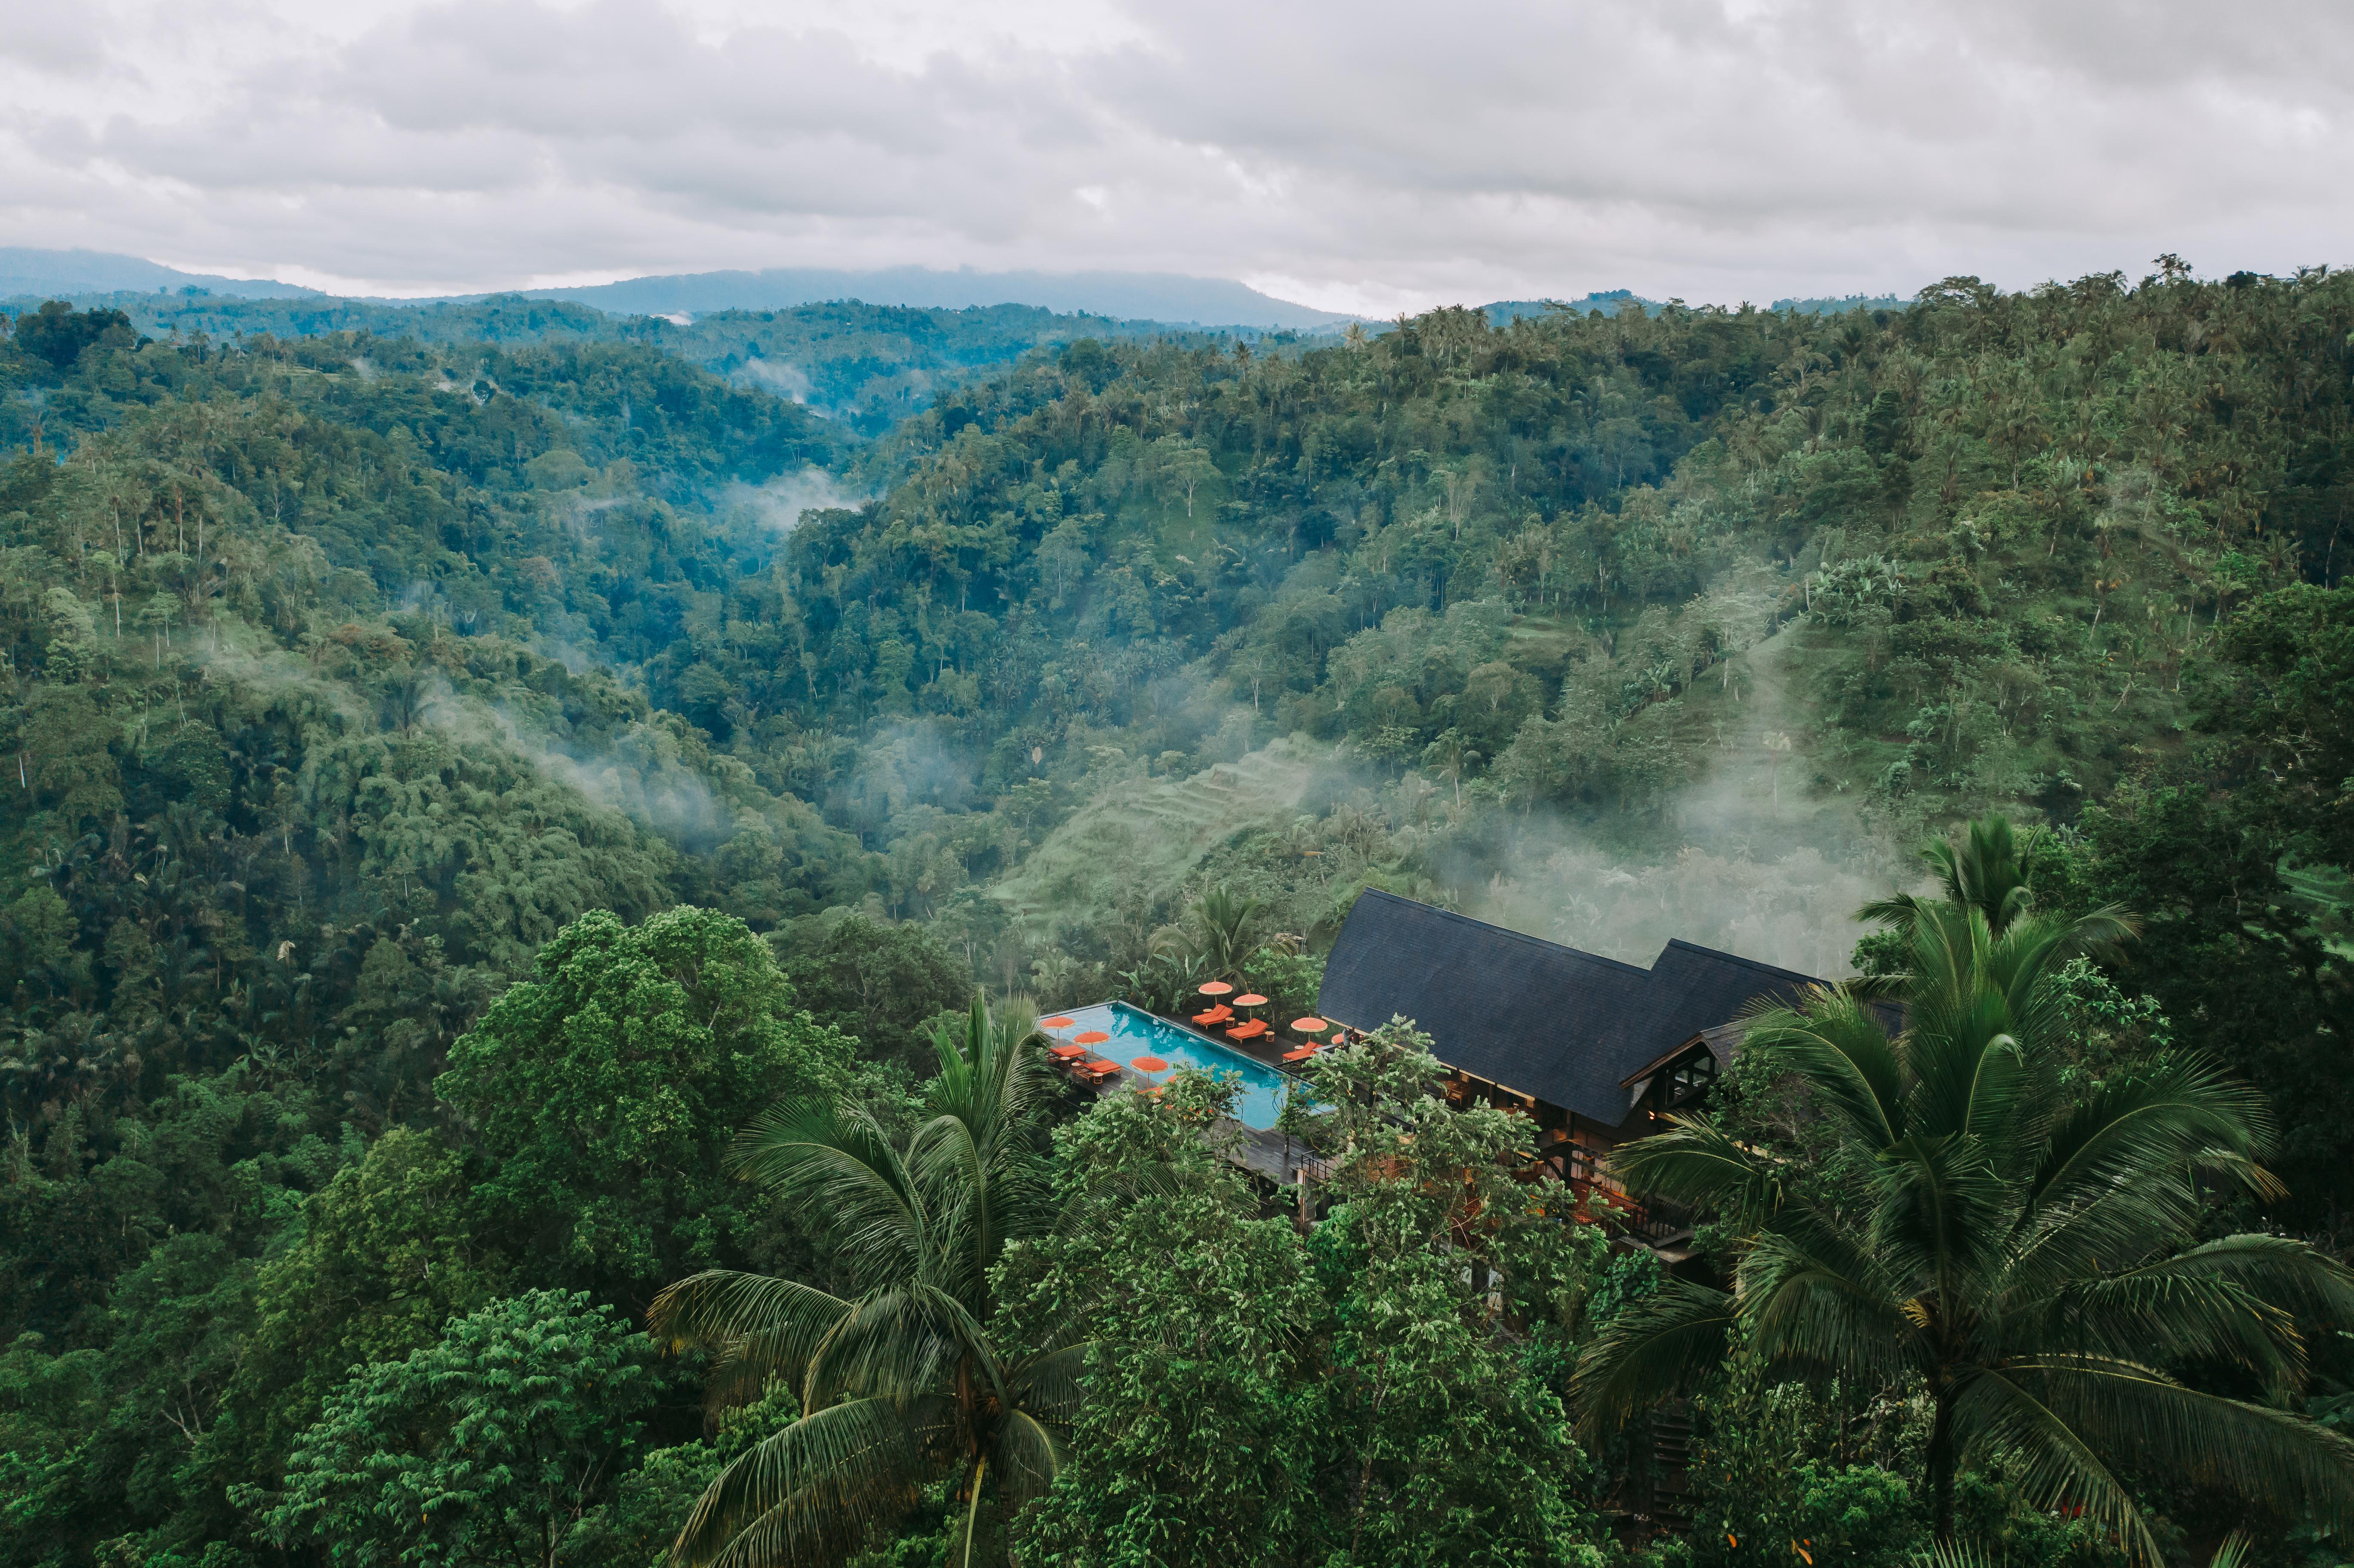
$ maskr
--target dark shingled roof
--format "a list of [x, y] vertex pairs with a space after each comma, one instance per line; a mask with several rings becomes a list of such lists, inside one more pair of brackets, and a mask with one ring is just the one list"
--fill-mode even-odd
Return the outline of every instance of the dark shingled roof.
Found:
[[1707, 1030], [1732, 1021], [1761, 996], [1789, 1001], [1816, 979], [1673, 939], [1649, 969], [1516, 933], [1378, 890], [1367, 890], [1354, 905], [1328, 958], [1318, 1012], [1356, 1029], [1372, 1029], [1402, 1015], [1433, 1036], [1436, 1054], [1447, 1065], [1613, 1127], [1624, 1120], [1629, 1107], [1626, 1077]]

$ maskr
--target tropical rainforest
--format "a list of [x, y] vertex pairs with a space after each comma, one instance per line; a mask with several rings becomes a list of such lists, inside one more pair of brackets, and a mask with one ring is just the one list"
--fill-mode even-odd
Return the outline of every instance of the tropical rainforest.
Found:
[[[2199, 278], [2171, 255], [2141, 281], [2104, 274], [2017, 293], [1951, 278], [1900, 307], [1449, 310], [1321, 337], [1214, 335], [1029, 313], [816, 306], [666, 323], [513, 299], [422, 309], [174, 297], [24, 303], [0, 338], [0, 1563], [16, 1564], [1292, 1564], [2342, 1563], [2354, 1508], [2354, 1182], [2349, 1165], [2354, 665], [2354, 274]], [[1046, 1074], [1027, 1019], [1115, 996], [1167, 1012], [1216, 977], [1311, 1010], [1325, 947], [1369, 885], [1640, 963], [1681, 936], [1840, 982], [1765, 1017], [1705, 1109], [1621, 1155], [1627, 1185], [1700, 1214], [1692, 1259], [1668, 1270], [1599, 1204], [1529, 1172], [1509, 1116], [1444, 1096], [1431, 1037], [1404, 1019], [1304, 1068], [1315, 1188], [1270, 1192], [1225, 1155], [1227, 1082], [1094, 1099]]]

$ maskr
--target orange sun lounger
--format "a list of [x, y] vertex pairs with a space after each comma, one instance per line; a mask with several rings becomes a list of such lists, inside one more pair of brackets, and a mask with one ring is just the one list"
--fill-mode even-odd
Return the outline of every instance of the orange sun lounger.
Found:
[[1262, 1020], [1250, 1020], [1227, 1031], [1228, 1038], [1238, 1041], [1249, 1039], [1268, 1032], [1268, 1025]]
[[1201, 1013], [1193, 1015], [1192, 1022], [1197, 1025], [1206, 1027], [1223, 1022], [1234, 1015], [1231, 1007], [1221, 1004]]

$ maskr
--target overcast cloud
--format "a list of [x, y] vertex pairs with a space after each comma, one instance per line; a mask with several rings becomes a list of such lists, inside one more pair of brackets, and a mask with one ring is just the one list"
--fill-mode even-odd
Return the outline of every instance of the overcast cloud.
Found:
[[1964, 270], [2013, 287], [2184, 253], [2205, 275], [2354, 260], [2354, 6], [2297, 0], [2241, 5], [1987, 0], [1887, 5], [1751, 0], [1466, 5], [1194, 0], [1181, 4], [658, 4], [652, 0], [303, 5], [263, 0], [7, 0], [0, 9], [0, 242], [126, 251], [191, 270], [278, 277], [341, 291], [416, 294], [733, 267], [895, 265], [1159, 270], [1237, 277], [1287, 299], [1364, 312], [1624, 287], [1698, 301], [1911, 290]]

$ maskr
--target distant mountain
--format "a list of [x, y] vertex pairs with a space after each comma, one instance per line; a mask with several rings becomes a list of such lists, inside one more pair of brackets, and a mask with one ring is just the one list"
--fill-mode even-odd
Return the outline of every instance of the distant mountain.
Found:
[[[903, 267], [874, 270], [783, 269], [642, 277], [603, 285], [508, 291], [504, 295], [577, 302], [611, 314], [661, 316], [701, 315], [730, 310], [773, 311], [811, 303], [852, 300], [877, 305], [952, 310], [1010, 304], [1119, 320], [1281, 330], [1314, 330], [1358, 319], [1274, 299], [1231, 280], [1149, 272], [989, 272]], [[131, 256], [91, 251], [0, 248], [0, 299], [43, 295], [71, 296], [197, 289], [223, 297], [330, 299], [316, 290], [265, 280], [242, 280], [186, 272]], [[473, 294], [419, 300], [368, 300], [364, 302], [400, 306], [470, 303], [501, 296]]]
[[186, 272], [132, 256], [82, 249], [49, 249], [0, 247], [0, 298], [34, 295], [80, 295], [200, 289], [213, 294], [249, 298], [319, 297], [319, 291], [269, 280], [248, 280]]
[[778, 310], [811, 302], [855, 300], [870, 304], [953, 310], [1009, 303], [1113, 318], [1211, 326], [1232, 325], [1300, 330], [1341, 324], [1358, 318], [1281, 301], [1229, 280], [1149, 272], [989, 272], [902, 267], [864, 271], [790, 268], [643, 277], [597, 286], [519, 291], [531, 297], [572, 301], [613, 313], [652, 315], [698, 314], [726, 310]]

